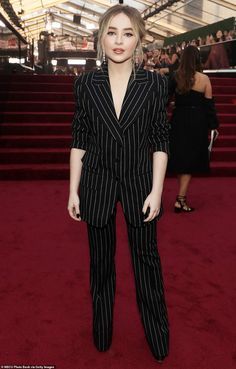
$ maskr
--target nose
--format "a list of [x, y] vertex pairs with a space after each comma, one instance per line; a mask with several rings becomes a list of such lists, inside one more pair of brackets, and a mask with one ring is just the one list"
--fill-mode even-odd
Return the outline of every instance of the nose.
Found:
[[115, 42], [117, 43], [115, 44], [121, 44], [123, 41], [122, 34], [117, 33]]

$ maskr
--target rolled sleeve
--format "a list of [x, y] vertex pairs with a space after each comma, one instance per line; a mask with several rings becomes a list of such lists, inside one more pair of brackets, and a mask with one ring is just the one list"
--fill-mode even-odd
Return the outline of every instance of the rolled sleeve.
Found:
[[168, 85], [167, 80], [165, 76], [156, 75], [157, 79], [157, 86], [156, 88], [157, 92], [155, 95], [154, 103], [153, 116], [150, 132], [149, 139], [153, 152], [160, 151], [167, 153], [169, 156], [169, 127], [170, 127], [168, 122], [166, 109], [168, 100]]
[[75, 80], [74, 87], [74, 92], [76, 104], [75, 112], [73, 117], [72, 124], [72, 137], [71, 148], [75, 148], [85, 150], [87, 150], [89, 142], [89, 127], [88, 120], [86, 116], [86, 113], [83, 107], [82, 98], [82, 86], [83, 88], [82, 79], [82, 75]]

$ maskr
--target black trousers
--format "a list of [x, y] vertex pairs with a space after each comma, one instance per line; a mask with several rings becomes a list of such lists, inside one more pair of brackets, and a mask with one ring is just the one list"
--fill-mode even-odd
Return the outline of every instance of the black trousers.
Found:
[[[168, 355], [169, 341], [169, 335], [167, 311], [165, 301], [162, 275], [160, 259], [157, 248], [156, 235], [156, 219], [142, 227], [134, 227], [127, 222], [129, 243], [130, 247], [135, 278], [137, 301], [143, 324], [146, 337], [151, 351], [156, 358], [164, 357]], [[116, 246], [116, 209], [108, 224], [103, 227], [95, 227], [91, 225], [87, 225], [90, 248], [90, 284], [93, 306], [93, 331], [94, 343], [99, 351], [105, 351], [109, 348], [112, 338], [114, 295], [115, 297], [115, 282], [116, 276], [114, 259]]]

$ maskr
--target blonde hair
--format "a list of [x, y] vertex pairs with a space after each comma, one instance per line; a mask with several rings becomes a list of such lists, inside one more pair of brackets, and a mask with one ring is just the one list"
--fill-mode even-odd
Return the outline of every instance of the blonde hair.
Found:
[[102, 42], [103, 38], [109, 27], [110, 22], [113, 17], [123, 12], [130, 20], [134, 30], [135, 36], [137, 37], [136, 56], [140, 63], [142, 62], [143, 56], [142, 44], [142, 40], [146, 33], [145, 28], [145, 23], [140, 14], [138, 10], [132, 7], [118, 4], [109, 8], [101, 17], [99, 21], [99, 28], [97, 46], [97, 58], [102, 64], [103, 60], [103, 51]]

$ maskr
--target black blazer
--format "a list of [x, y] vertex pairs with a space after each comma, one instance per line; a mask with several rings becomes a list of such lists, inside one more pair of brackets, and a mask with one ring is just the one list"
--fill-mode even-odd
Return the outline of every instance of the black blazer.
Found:
[[112, 98], [107, 67], [103, 66], [102, 70], [87, 73], [80, 76], [75, 82], [76, 109], [72, 124], [72, 143], [71, 148], [77, 148], [87, 150], [82, 159], [83, 164], [79, 189], [80, 205], [80, 212], [82, 220], [99, 227], [106, 224], [113, 211], [117, 198], [117, 191], [119, 190], [124, 213], [129, 222], [135, 226], [145, 225], [142, 210], [143, 204], [152, 187], [152, 153], [156, 151], [163, 151], [168, 153], [168, 134], [169, 128], [166, 115], [166, 106], [168, 95], [167, 79], [154, 73], [139, 69], [130, 78], [119, 119], [117, 118]]

